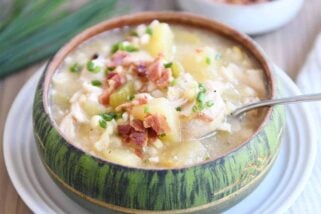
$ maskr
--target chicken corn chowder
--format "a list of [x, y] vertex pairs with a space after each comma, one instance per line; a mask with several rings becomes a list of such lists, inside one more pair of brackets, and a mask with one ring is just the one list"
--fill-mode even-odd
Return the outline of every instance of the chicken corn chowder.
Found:
[[[128, 27], [106, 32], [94, 37], [81, 45], [68, 55], [53, 77], [50, 87], [50, 111], [61, 132], [70, 142], [91, 154], [102, 159], [128, 166], [148, 168], [172, 168], [190, 165], [218, 157], [243, 142], [253, 134], [263, 119], [262, 112], [256, 110], [248, 113], [238, 120], [229, 120], [228, 115], [237, 108], [245, 104], [266, 98], [266, 90], [263, 71], [252, 57], [240, 46], [216, 34], [187, 26], [171, 25], [156, 20], [147, 25], [143, 24], [135, 27]], [[193, 140], [213, 130], [217, 133], [211, 139], [199, 141]]]

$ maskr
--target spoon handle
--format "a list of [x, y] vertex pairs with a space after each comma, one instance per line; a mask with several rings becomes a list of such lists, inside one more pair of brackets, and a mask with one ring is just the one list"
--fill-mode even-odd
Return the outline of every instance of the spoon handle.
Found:
[[266, 100], [255, 102], [247, 105], [241, 106], [243, 107], [238, 108], [231, 113], [232, 116], [236, 117], [247, 111], [251, 110], [251, 109], [263, 107], [267, 106], [271, 106], [281, 104], [286, 104], [290, 103], [303, 102], [316, 101], [321, 100], [321, 93], [315, 93], [317, 94], [302, 95], [285, 98], [276, 99], [270, 100]]

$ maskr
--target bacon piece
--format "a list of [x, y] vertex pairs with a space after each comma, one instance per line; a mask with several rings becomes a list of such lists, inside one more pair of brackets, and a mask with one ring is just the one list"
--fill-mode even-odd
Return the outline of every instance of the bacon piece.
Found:
[[156, 58], [148, 67], [146, 73], [147, 78], [152, 81], [155, 82], [161, 77], [163, 69], [164, 68], [160, 58]]
[[110, 95], [114, 92], [114, 88], [106, 88], [99, 97], [99, 102], [103, 105], [108, 105], [109, 101], [109, 99]]
[[[126, 109], [128, 110], [132, 108], [133, 106], [146, 104], [148, 102], [148, 98], [146, 96], [142, 96], [137, 98], [132, 101], [121, 104], [122, 105], [117, 106], [115, 110], [118, 111], [123, 110], [121, 109]], [[137, 94], [136, 96], [138, 96]]]
[[107, 80], [109, 85], [114, 85], [115, 90], [116, 89], [118, 88], [126, 82], [125, 78], [120, 75], [121, 74], [114, 72], [112, 72], [107, 75]]
[[130, 124], [131, 127], [134, 128], [135, 131], [144, 132], [145, 130], [143, 123], [144, 122], [138, 119], [135, 119], [131, 121]]
[[148, 138], [151, 142], [152, 141], [156, 140], [157, 136], [157, 134], [152, 128], [148, 128], [147, 130]]
[[169, 80], [171, 75], [171, 71], [169, 69], [165, 69], [162, 74], [162, 75], [155, 83], [158, 87], [163, 88], [167, 87], [169, 84]]
[[118, 133], [122, 136], [129, 136], [130, 132], [131, 132], [131, 128], [133, 128], [128, 124], [124, 125], [118, 125], [117, 127]]
[[147, 104], [148, 100], [148, 98], [146, 97], [141, 97], [134, 100], [134, 102], [135, 105], [140, 105]]
[[144, 127], [147, 128], [151, 128], [155, 131], [157, 135], [160, 135], [169, 131], [170, 131], [170, 128], [168, 124], [165, 116], [157, 114], [147, 116], [144, 120]]
[[117, 52], [113, 54], [111, 58], [111, 61], [108, 65], [108, 67], [116, 67], [123, 64], [125, 59], [129, 54], [127, 52], [123, 51], [117, 51]]
[[169, 84], [169, 80], [171, 76], [171, 70], [164, 67], [161, 57], [161, 56], [157, 58], [147, 67], [146, 74], [146, 76], [148, 79], [149, 80], [156, 84], [157, 87], [162, 88], [167, 87]]
[[106, 80], [104, 84], [104, 88], [105, 88], [103, 92], [100, 96], [99, 98], [99, 102], [104, 105], [108, 105], [109, 103], [109, 98], [111, 94], [125, 83], [126, 81], [125, 77], [121, 76], [120, 74], [115, 72], [112, 72], [107, 75]]
[[148, 134], [147, 130], [143, 127], [143, 122], [140, 120], [132, 120], [130, 124], [122, 125], [118, 125], [117, 128], [118, 132], [121, 137], [123, 142], [129, 146], [135, 149], [135, 153], [139, 156], [142, 155], [142, 148], [147, 145], [148, 139]]
[[139, 62], [133, 65], [133, 70], [138, 76], [142, 78], [146, 78], [147, 74], [147, 68], [149, 64], [150, 63], [144, 62]]
[[147, 134], [146, 132], [142, 132], [132, 131], [129, 136], [129, 141], [135, 146], [133, 147], [137, 147], [138, 146], [139, 148], [143, 147], [147, 145]]

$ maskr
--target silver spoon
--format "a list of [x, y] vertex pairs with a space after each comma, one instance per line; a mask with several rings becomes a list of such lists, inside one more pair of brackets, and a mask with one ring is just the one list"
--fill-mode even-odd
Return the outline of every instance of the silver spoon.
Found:
[[[246, 112], [254, 109], [268, 106], [272, 106], [282, 104], [286, 104], [300, 102], [320, 101], [321, 99], [321, 93], [315, 93], [317, 94], [312, 94], [295, 96], [291, 97], [283, 98], [268, 100], [264, 100], [244, 105], [245, 106], [240, 107], [233, 111], [229, 117], [236, 118], [237, 118], [241, 115]], [[205, 134], [195, 139], [202, 140], [213, 136], [217, 133], [215, 131], [211, 131], [211, 132]]]

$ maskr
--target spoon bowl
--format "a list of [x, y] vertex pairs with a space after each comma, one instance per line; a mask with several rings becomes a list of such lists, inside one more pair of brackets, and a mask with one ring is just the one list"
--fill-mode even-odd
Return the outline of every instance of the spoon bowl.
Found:
[[[305, 102], [320, 101], [321, 99], [321, 93], [315, 93], [317, 94], [312, 94], [295, 96], [291, 97], [275, 99], [265, 100], [260, 101], [244, 105], [234, 110], [231, 114], [227, 116], [227, 120], [236, 119], [237, 119], [243, 114], [254, 109], [270, 106], [278, 105], [283, 104], [288, 104], [292, 103]], [[208, 133], [206, 133], [206, 134], [192, 140], [202, 140], [215, 136], [216, 132], [217, 131], [212, 131]]]

